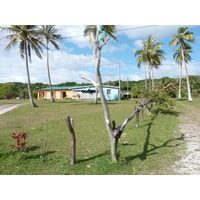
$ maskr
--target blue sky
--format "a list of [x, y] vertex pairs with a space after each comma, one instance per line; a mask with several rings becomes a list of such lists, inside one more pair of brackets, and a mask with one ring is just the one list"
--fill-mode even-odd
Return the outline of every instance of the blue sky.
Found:
[[[150, 35], [156, 36], [159, 42], [164, 43], [163, 50], [166, 52], [165, 59], [160, 69], [155, 71], [155, 78], [160, 78], [166, 76], [176, 78], [179, 76], [179, 68], [173, 59], [173, 48], [169, 46], [169, 42], [173, 39], [172, 34], [176, 33], [180, 26], [176, 25], [116, 25], [118, 31], [116, 34], [118, 42], [111, 40], [103, 47], [102, 52], [101, 70], [103, 82], [113, 80], [118, 80], [118, 61], [121, 62], [121, 80], [127, 80], [127, 76], [131, 80], [137, 81], [138, 80], [144, 79], [144, 68], [138, 69], [136, 59], [134, 56], [135, 51], [141, 48], [141, 42], [147, 38]], [[64, 38], [62, 41], [58, 42], [60, 50], [56, 50], [52, 47], [50, 47], [50, 63], [52, 83], [56, 84], [64, 82], [73, 81], [78, 83], [87, 82], [79, 77], [82, 75], [95, 79], [94, 63], [93, 52], [88, 40], [88, 38], [83, 36], [84, 25], [57, 25], [58, 31]], [[0, 60], [1, 69], [0, 74], [0, 83], [15, 81], [26, 82], [25, 62], [21, 58], [18, 52], [18, 47], [12, 49], [8, 52], [4, 50], [5, 47], [8, 41], [4, 40], [0, 44], [0, 49], [1, 53]], [[46, 55], [44, 50], [43, 59], [41, 60], [36, 57], [33, 52], [32, 64], [30, 64], [30, 68], [31, 82], [33, 83], [37, 82], [48, 83], [46, 71]], [[189, 30], [194, 32], [196, 43], [192, 45], [194, 53], [192, 56], [192, 61], [188, 67], [190, 75], [200, 75], [200, 26], [196, 25], [189, 25]], [[1, 32], [1, 38], [5, 35]]]

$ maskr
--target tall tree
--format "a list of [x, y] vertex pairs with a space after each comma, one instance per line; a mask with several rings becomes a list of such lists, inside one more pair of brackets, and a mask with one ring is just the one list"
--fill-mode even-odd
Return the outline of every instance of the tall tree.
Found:
[[41, 52], [42, 54], [42, 47], [40, 46], [44, 46], [39, 37], [38, 30], [38, 26], [36, 25], [12, 25], [8, 27], [1, 27], [1, 30], [9, 33], [10, 34], [6, 36], [3, 38], [10, 40], [9, 44], [7, 45], [5, 49], [8, 50], [9, 50], [13, 47], [18, 45], [19, 43], [19, 51], [22, 59], [24, 59], [25, 57], [26, 68], [28, 84], [28, 89], [30, 101], [33, 107], [37, 107], [37, 106], [33, 100], [31, 89], [30, 80], [29, 66], [29, 62], [33, 62], [31, 60], [31, 48], [35, 52], [37, 56], [41, 59], [42, 57]]
[[118, 138], [114, 137], [112, 124], [111, 121], [109, 109], [103, 92], [101, 75], [100, 73], [101, 53], [102, 48], [112, 37], [115, 41], [116, 40], [118, 39], [113, 35], [116, 31], [116, 27], [113, 25], [99, 25], [101, 26], [93, 25], [88, 25], [85, 27], [84, 34], [85, 36], [89, 36], [90, 42], [93, 46], [93, 50], [95, 62], [96, 80], [96, 81], [93, 80], [86, 77], [81, 77], [83, 78], [90, 81], [97, 89], [100, 95], [101, 100], [104, 113], [106, 127], [110, 138], [111, 144], [111, 149], [112, 159], [113, 161], [117, 161], [117, 144]]
[[[151, 69], [152, 71], [152, 88], [153, 90], [155, 86], [154, 79], [154, 68], [156, 68], [156, 69], [161, 65], [162, 59], [164, 59], [163, 53], [164, 54], [165, 54], [163, 50], [161, 50], [161, 49], [163, 45], [162, 43], [158, 43], [156, 37], [154, 37], [150, 35], [143, 43], [143, 48], [135, 52], [135, 57], [137, 57], [138, 66], [140, 69], [141, 64], [143, 63], [147, 65], [148, 65], [149, 77], [151, 77], [150, 72]], [[147, 88], [146, 79], [146, 66], [145, 69], [145, 88]]]
[[185, 67], [186, 75], [187, 84], [188, 94], [188, 101], [192, 102], [193, 100], [191, 94], [190, 84], [189, 80], [188, 71], [186, 63], [187, 63], [185, 59], [184, 52], [186, 49], [186, 42], [189, 42], [194, 43], [195, 41], [193, 32], [190, 32], [188, 29], [188, 27], [180, 27], [178, 30], [177, 34], [173, 34], [174, 39], [168, 44], [171, 46], [175, 46], [173, 47], [179, 46], [179, 47], [181, 51], [182, 57], [182, 61]]
[[[182, 83], [181, 85], [182, 81], [182, 63], [183, 61], [181, 48], [176, 48], [173, 57], [177, 63], [178, 64], [180, 65], [180, 72], [179, 83], [179, 87], [178, 98], [181, 98], [181, 87]], [[190, 50], [193, 48], [187, 43], [185, 43], [185, 49], [183, 51], [184, 59], [187, 64], [188, 64], [189, 61], [191, 61], [191, 56], [189, 54], [194, 52]]]
[[147, 39], [145, 43], [144, 43], [146, 51], [147, 51], [147, 63], [149, 67], [149, 71], [150, 69], [152, 72], [152, 90], [156, 89], [155, 88], [154, 75], [154, 69], [158, 69], [161, 64], [162, 66], [162, 60], [166, 58], [164, 56], [165, 52], [161, 49], [163, 46], [163, 44], [158, 42], [156, 37], [150, 35]]
[[51, 43], [58, 51], [59, 49], [59, 47], [57, 43], [55, 42], [58, 40], [62, 39], [61, 35], [57, 34], [58, 29], [55, 28], [55, 25], [42, 25], [40, 29], [39, 30], [41, 33], [43, 37], [46, 41], [47, 58], [47, 67], [49, 83], [51, 97], [51, 101], [53, 102], [55, 101], [53, 96], [51, 80], [50, 72], [49, 61], [49, 43]]
[[134, 55], [136, 58], [137, 56], [137, 65], [139, 69], [141, 68], [141, 64], [144, 63], [145, 65], [145, 89], [147, 89], [146, 71], [147, 59], [147, 50], [146, 52], [144, 41], [143, 43], [143, 48], [139, 50], [136, 51]]

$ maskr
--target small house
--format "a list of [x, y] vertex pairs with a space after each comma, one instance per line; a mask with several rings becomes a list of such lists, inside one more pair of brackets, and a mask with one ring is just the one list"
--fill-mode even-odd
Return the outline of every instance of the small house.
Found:
[[[96, 90], [95, 86], [91, 85], [87, 86], [77, 86], [59, 87], [52, 87], [52, 90], [54, 99], [60, 99], [67, 98], [83, 100], [94, 100], [96, 97]], [[119, 89], [118, 87], [110, 86], [103, 85], [103, 90], [106, 100], [118, 100], [119, 94]], [[37, 90], [38, 94], [38, 99], [50, 99], [50, 88], [44, 88]], [[97, 97], [100, 97], [98, 93]]]

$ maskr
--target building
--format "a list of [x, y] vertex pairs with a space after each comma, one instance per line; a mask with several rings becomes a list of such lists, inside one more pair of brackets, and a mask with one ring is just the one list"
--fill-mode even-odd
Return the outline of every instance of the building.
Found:
[[[83, 100], [94, 100], [96, 97], [96, 88], [92, 85], [88, 85], [90, 86], [77, 86], [59, 87], [52, 87], [52, 90], [54, 99], [62, 99], [67, 98]], [[103, 89], [106, 100], [118, 100], [119, 94], [119, 88], [117, 87], [111, 86], [107, 86], [103, 85]], [[38, 99], [50, 99], [50, 88], [44, 88], [37, 90], [38, 94]], [[97, 97], [101, 97], [99, 95], [99, 93]]]

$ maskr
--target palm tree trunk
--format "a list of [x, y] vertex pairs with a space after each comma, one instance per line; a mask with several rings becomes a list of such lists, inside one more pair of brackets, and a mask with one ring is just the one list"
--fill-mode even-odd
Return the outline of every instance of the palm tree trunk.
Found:
[[182, 51], [182, 56], [184, 63], [186, 74], [187, 85], [188, 93], [188, 101], [191, 102], [193, 101], [191, 94], [190, 85], [188, 73], [188, 71], [185, 60], [184, 61], [184, 57], [183, 50]]
[[152, 88], [153, 92], [155, 88], [154, 75], [154, 67], [152, 67]]
[[148, 67], [149, 79], [149, 88], [152, 86], [151, 81], [151, 75], [150, 70], [150, 66]]
[[147, 83], [146, 72], [146, 68], [147, 66], [145, 64], [145, 89], [147, 89]]
[[27, 43], [25, 39], [25, 45], [24, 43], [25, 48], [25, 52], [26, 66], [27, 76], [28, 84], [28, 88], [29, 98], [31, 103], [33, 107], [38, 107], [34, 102], [32, 96], [31, 88], [30, 83], [30, 76], [28, 62], [28, 58], [27, 47]]
[[47, 39], [47, 66], [48, 76], [49, 82], [50, 92], [51, 102], [55, 102], [54, 97], [53, 99], [53, 94], [51, 80], [50, 74], [49, 61], [49, 56], [48, 47], [48, 43], [49, 43]]
[[190, 84], [189, 79], [187, 67], [185, 62], [186, 77], [187, 81], [188, 95], [188, 101], [191, 102], [193, 101], [191, 94]]
[[180, 72], [179, 85], [179, 91], [178, 98], [181, 98], [181, 89], [182, 75], [182, 63], [180, 63]]

